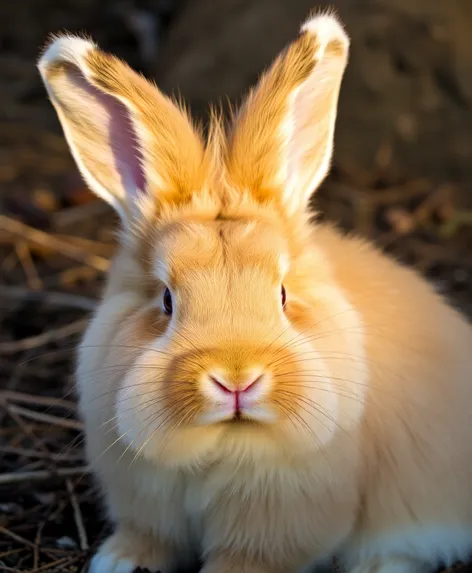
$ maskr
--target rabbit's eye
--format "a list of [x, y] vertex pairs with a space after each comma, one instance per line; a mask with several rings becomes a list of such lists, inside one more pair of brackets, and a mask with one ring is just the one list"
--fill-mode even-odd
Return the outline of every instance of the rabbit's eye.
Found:
[[281, 291], [281, 297], [282, 307], [285, 307], [286, 301], [286, 291], [284, 286], [282, 284]]
[[167, 287], [164, 292], [163, 301], [164, 309], [166, 313], [166, 314], [171, 315], [173, 310], [172, 297], [172, 296], [169, 289]]

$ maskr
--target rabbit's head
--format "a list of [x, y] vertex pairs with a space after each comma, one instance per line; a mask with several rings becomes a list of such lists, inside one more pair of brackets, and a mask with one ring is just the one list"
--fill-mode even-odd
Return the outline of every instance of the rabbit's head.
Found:
[[149, 458], [188, 464], [232, 450], [242, 456], [305, 452], [319, 449], [343, 422], [359, 416], [361, 400], [345, 400], [339, 389], [344, 367], [327, 350], [360, 356], [361, 334], [355, 330], [358, 320], [343, 292], [336, 286], [329, 263], [316, 246], [316, 234], [309, 226], [308, 200], [329, 170], [339, 90], [348, 55], [349, 39], [333, 15], [318, 15], [305, 22], [298, 37], [275, 60], [226, 127], [218, 114], [213, 112], [206, 138], [191, 122], [185, 110], [118, 59], [99, 50], [91, 41], [66, 35], [53, 39], [38, 65], [78, 167], [91, 190], [114, 207], [121, 219], [119, 250], [114, 261], [104, 299], [81, 348], [78, 383], [85, 417], [91, 408], [108, 408], [107, 417], [115, 419], [118, 436], [128, 447]]

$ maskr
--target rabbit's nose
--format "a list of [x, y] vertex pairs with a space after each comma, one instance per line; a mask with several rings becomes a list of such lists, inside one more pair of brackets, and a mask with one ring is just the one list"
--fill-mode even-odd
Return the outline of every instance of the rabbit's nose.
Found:
[[236, 381], [227, 376], [222, 372], [217, 373], [213, 372], [208, 374], [209, 391], [214, 401], [232, 408], [235, 413], [244, 412], [245, 408], [253, 404], [259, 400], [265, 392], [267, 377], [265, 373], [261, 370], [257, 369], [247, 373], [244, 377], [240, 378]]
[[256, 378], [252, 377], [249, 381], [235, 387], [233, 384], [220, 375], [217, 376], [211, 375], [209, 377], [212, 383], [218, 387], [223, 393], [228, 394], [238, 394], [250, 391], [256, 384], [260, 383], [264, 375], [261, 373]]

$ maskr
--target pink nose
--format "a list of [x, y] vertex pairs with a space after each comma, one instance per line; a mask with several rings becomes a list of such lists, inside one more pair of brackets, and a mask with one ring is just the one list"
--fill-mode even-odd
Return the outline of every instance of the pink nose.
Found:
[[263, 376], [262, 374], [257, 377], [248, 383], [242, 388], [233, 389], [229, 387], [229, 383], [222, 379], [214, 376], [213, 375], [209, 377], [213, 384], [217, 387], [220, 392], [234, 397], [234, 406], [236, 411], [240, 411], [240, 399], [242, 394], [246, 394], [255, 389], [255, 387], [262, 381]]

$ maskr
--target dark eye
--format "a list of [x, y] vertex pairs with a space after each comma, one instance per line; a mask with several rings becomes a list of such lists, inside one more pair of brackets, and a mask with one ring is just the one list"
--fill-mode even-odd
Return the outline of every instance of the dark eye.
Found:
[[286, 301], [286, 291], [284, 286], [282, 284], [281, 291], [281, 297], [282, 307], [285, 307]]
[[167, 287], [164, 292], [163, 301], [164, 309], [166, 313], [166, 314], [171, 315], [173, 310], [172, 297], [172, 296], [169, 289]]

